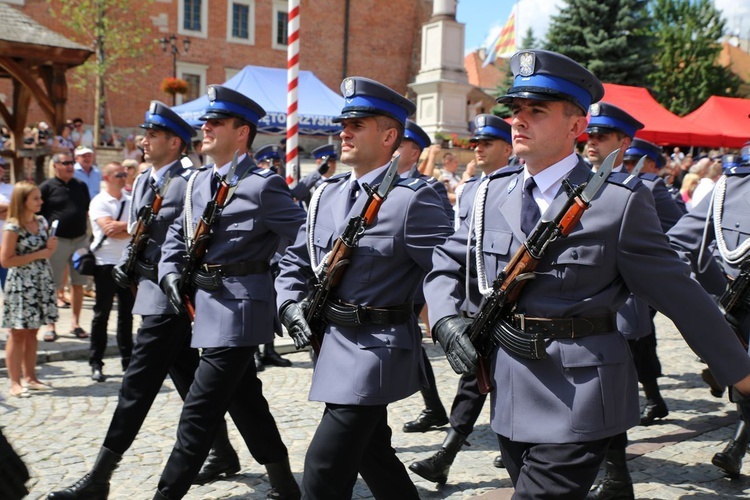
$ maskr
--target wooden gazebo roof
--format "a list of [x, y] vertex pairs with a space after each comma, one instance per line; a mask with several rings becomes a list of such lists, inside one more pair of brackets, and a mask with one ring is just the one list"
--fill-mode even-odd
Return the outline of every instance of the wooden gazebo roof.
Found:
[[4, 151], [0, 154], [13, 157], [15, 179], [22, 178], [22, 154], [23, 130], [27, 121], [29, 105], [32, 98], [37, 102], [52, 126], [53, 131], [66, 120], [64, 112], [68, 94], [65, 73], [68, 69], [83, 64], [93, 51], [41, 25], [17, 9], [5, 3], [0, 3], [0, 19], [3, 19], [3, 28], [0, 32], [0, 78], [10, 78], [12, 82], [12, 101], [9, 107], [0, 102], [0, 115], [13, 134], [13, 147], [11, 151]]

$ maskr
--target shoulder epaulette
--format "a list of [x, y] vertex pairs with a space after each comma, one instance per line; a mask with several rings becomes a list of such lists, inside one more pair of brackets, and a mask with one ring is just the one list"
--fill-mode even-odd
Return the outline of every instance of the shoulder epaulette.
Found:
[[725, 170], [724, 174], [728, 176], [742, 175], [746, 175], [750, 174], [750, 166], [744, 166], [734, 167], [728, 168], [730, 169]]
[[438, 180], [431, 176], [421, 175], [417, 178], [419, 178], [423, 180], [429, 185], [433, 184], [438, 182]]
[[613, 172], [609, 174], [606, 180], [608, 183], [622, 186], [632, 191], [636, 189], [640, 185], [642, 185], [640, 178], [636, 176], [633, 176], [626, 172]]
[[183, 178], [187, 180], [188, 179], [195, 173], [199, 171], [194, 169], [184, 168], [178, 175]]
[[523, 166], [517, 165], [509, 165], [504, 167], [493, 173], [488, 178], [493, 179], [508, 176], [512, 174], [516, 174], [523, 171]]
[[464, 184], [466, 184], [478, 181], [481, 178], [475, 177], [471, 177], [465, 181]]
[[338, 182], [343, 179], [351, 175], [347, 172], [343, 173], [337, 174], [326, 179], [323, 179], [323, 182], [329, 183], [333, 183]]
[[395, 181], [394, 186], [406, 187], [411, 189], [415, 191], [423, 187], [428, 186], [428, 184], [425, 180], [418, 178], [400, 178]]
[[660, 178], [658, 175], [651, 173], [642, 173], [638, 175], [642, 180], [653, 181], [651, 182], [656, 181]]
[[269, 169], [261, 168], [257, 167], [253, 169], [251, 173], [266, 178], [272, 175], [276, 175], [274, 174], [276, 173]]

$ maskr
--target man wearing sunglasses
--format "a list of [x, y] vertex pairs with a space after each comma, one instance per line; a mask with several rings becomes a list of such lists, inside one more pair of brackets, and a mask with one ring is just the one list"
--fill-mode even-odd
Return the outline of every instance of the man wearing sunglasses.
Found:
[[[59, 225], [56, 233], [59, 243], [57, 249], [50, 259], [57, 290], [64, 288], [65, 269], [75, 251], [88, 246], [87, 227], [87, 213], [90, 201], [89, 191], [86, 184], [74, 177], [74, 168], [75, 162], [69, 153], [55, 153], [53, 157], [54, 177], [46, 180], [40, 186], [43, 203], [41, 214], [51, 223], [58, 219]], [[72, 314], [71, 334], [80, 339], [88, 338], [88, 334], [82, 329], [79, 323], [83, 300], [83, 286], [88, 280], [70, 265], [71, 298]], [[44, 341], [54, 341], [58, 337], [52, 324], [44, 336]]]
[[94, 273], [94, 283], [97, 290], [94, 307], [94, 315], [91, 328], [91, 354], [89, 362], [92, 372], [92, 380], [103, 383], [106, 379], [103, 370], [104, 363], [103, 358], [107, 343], [107, 326], [115, 295], [118, 299], [118, 304], [116, 337], [123, 370], [127, 369], [131, 358], [133, 347], [132, 327], [133, 323], [132, 311], [135, 299], [131, 289], [117, 286], [112, 276], [112, 269], [119, 261], [130, 240], [130, 236], [127, 231], [128, 215], [130, 208], [130, 198], [122, 193], [128, 174], [120, 162], [113, 162], [106, 165], [102, 171], [106, 188], [92, 199], [89, 208], [89, 215], [93, 236], [92, 250], [97, 258]]

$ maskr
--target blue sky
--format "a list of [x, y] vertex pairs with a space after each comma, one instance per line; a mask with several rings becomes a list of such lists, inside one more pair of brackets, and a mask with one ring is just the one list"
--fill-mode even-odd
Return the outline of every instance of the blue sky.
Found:
[[[489, 35], [497, 33], [506, 22], [512, 7], [516, 2], [512, 0], [458, 0], [457, 13], [457, 20], [465, 24], [465, 49], [467, 53], [484, 45]], [[519, 13], [517, 14], [518, 36], [522, 38], [529, 26], [533, 28], [535, 38], [539, 39], [546, 35], [550, 17], [556, 13], [560, 6], [564, 4], [564, 0], [519, 0]], [[716, 7], [724, 13], [729, 31], [739, 31], [744, 38], [750, 38], [750, 0], [714, 0]]]

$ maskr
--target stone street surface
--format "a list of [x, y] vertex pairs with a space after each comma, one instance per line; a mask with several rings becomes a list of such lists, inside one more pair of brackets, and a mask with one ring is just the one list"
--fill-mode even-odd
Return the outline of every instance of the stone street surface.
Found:
[[[72, 484], [92, 467], [115, 407], [122, 376], [117, 357], [108, 357], [104, 372], [110, 377], [104, 384], [91, 381], [87, 358], [88, 343], [63, 333], [69, 330], [70, 309], [64, 309], [58, 328], [61, 338], [57, 343], [39, 342], [40, 356], [39, 377], [53, 386], [51, 391], [34, 393], [27, 399], [8, 398], [0, 403], [0, 425], [29, 468], [32, 478], [28, 484], [31, 499], [44, 498], [50, 491]], [[730, 481], [709, 461], [731, 435], [736, 421], [732, 403], [712, 397], [699, 375], [704, 367], [665, 318], [657, 316], [659, 351], [665, 376], [659, 380], [671, 413], [663, 422], [649, 427], [636, 427], [630, 432], [629, 465], [637, 498], [676, 499], [685, 497], [710, 498], [750, 498], [750, 481], [747, 476]], [[113, 476], [110, 499], [151, 499], [175, 439], [175, 431], [182, 403], [169, 379], [163, 386], [140, 433]], [[298, 480], [302, 477], [304, 456], [324, 405], [306, 400], [313, 366], [306, 351], [287, 355], [294, 363], [292, 368], [269, 368], [260, 374], [264, 390], [290, 454], [292, 468]], [[451, 470], [448, 484], [441, 488], [412, 474], [422, 498], [463, 499], [467, 498], [508, 499], [513, 491], [506, 471], [491, 466], [497, 451], [497, 440], [489, 425], [489, 408], [487, 404], [467, 447], [459, 454]], [[186, 499], [230, 498], [235, 499], [264, 499], [270, 487], [263, 467], [253, 461], [232, 422], [229, 436], [238, 450], [243, 468], [238, 476], [191, 489]], [[405, 465], [436, 452], [444, 436], [444, 429], [423, 434], [406, 434], [401, 431], [403, 424], [417, 415], [422, 407], [421, 398], [417, 395], [390, 406], [389, 421], [393, 431], [393, 445]], [[449, 408], [458, 380], [443, 357], [441, 349], [425, 341], [444, 404]], [[354, 489], [354, 498], [372, 498], [367, 487], [360, 479]], [[89, 331], [91, 316], [91, 299], [86, 300], [81, 324]], [[8, 395], [4, 353], [0, 357], [2, 372], [0, 394]], [[287, 338], [276, 342], [284, 351], [294, 351]], [[750, 466], [746, 465], [742, 472], [750, 476]], [[114, 338], [110, 334], [109, 347], [114, 347]]]

